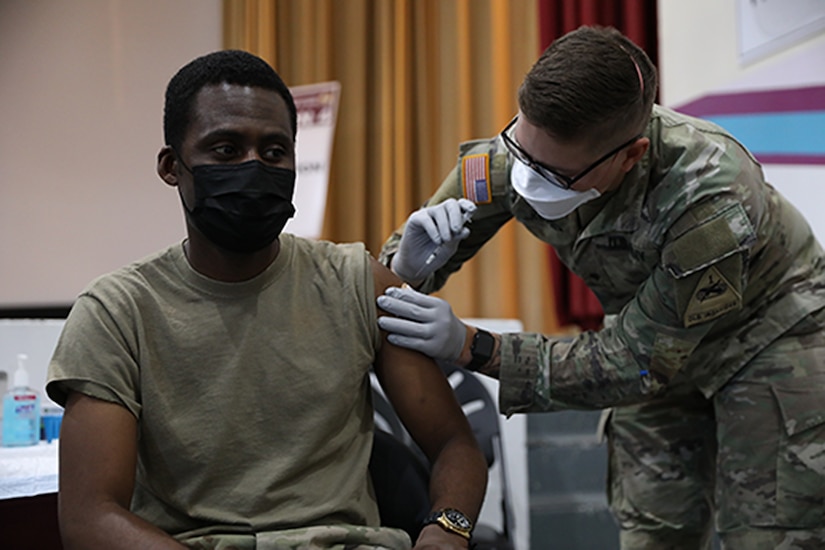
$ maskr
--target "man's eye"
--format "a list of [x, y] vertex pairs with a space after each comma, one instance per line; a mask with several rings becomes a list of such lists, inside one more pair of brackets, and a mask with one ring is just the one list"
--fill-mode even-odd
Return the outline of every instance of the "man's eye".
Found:
[[235, 148], [230, 145], [220, 145], [213, 148], [213, 151], [217, 154], [221, 156], [227, 157], [232, 156], [235, 152]]
[[286, 150], [282, 147], [269, 147], [264, 152], [264, 156], [269, 160], [278, 160], [282, 158], [287, 154]]

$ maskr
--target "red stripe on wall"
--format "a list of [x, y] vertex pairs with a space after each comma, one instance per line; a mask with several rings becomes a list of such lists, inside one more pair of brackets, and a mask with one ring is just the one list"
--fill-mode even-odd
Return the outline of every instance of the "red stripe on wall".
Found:
[[705, 96], [687, 104], [675, 107], [679, 111], [686, 114], [699, 117], [715, 115], [812, 111], [818, 111], [825, 110], [825, 86], [813, 86], [803, 88], [716, 94]]

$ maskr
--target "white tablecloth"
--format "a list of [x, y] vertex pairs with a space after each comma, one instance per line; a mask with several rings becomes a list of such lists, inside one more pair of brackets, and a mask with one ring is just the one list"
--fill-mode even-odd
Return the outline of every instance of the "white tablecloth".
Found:
[[21, 447], [0, 447], [0, 499], [8, 499], [57, 492], [58, 484], [58, 439], [48, 443], [41, 441], [37, 446]]

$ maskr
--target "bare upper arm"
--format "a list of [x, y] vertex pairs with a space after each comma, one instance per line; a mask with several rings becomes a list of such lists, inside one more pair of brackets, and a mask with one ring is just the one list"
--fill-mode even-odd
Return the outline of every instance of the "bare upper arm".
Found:
[[59, 473], [61, 515], [78, 511], [104, 501], [116, 503], [128, 509], [133, 492], [137, 454], [137, 420], [124, 406], [73, 392], [68, 397], [61, 427]]
[[[471, 430], [450, 386], [438, 365], [430, 358], [418, 352], [393, 345], [386, 340], [386, 333], [382, 333], [382, 344], [374, 365], [376, 374], [399, 417], [415, 440], [431, 460], [436, 456], [448, 439], [457, 434], [473, 436]], [[372, 263], [376, 297], [381, 295], [388, 286], [400, 286], [403, 282], [388, 268], [373, 259]], [[379, 309], [378, 316], [386, 314]]]

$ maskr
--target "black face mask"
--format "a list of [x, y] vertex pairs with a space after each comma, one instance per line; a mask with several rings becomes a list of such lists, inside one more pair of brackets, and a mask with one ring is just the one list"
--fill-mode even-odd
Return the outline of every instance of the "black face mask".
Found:
[[212, 242], [230, 251], [246, 253], [257, 251], [272, 243], [279, 235], [287, 222], [296, 212], [292, 202], [296, 174], [294, 170], [268, 166], [257, 160], [236, 164], [211, 164], [195, 166], [191, 169], [182, 164], [193, 175], [195, 198], [194, 207], [190, 210], [180, 197], [188, 216], [197, 229]]

